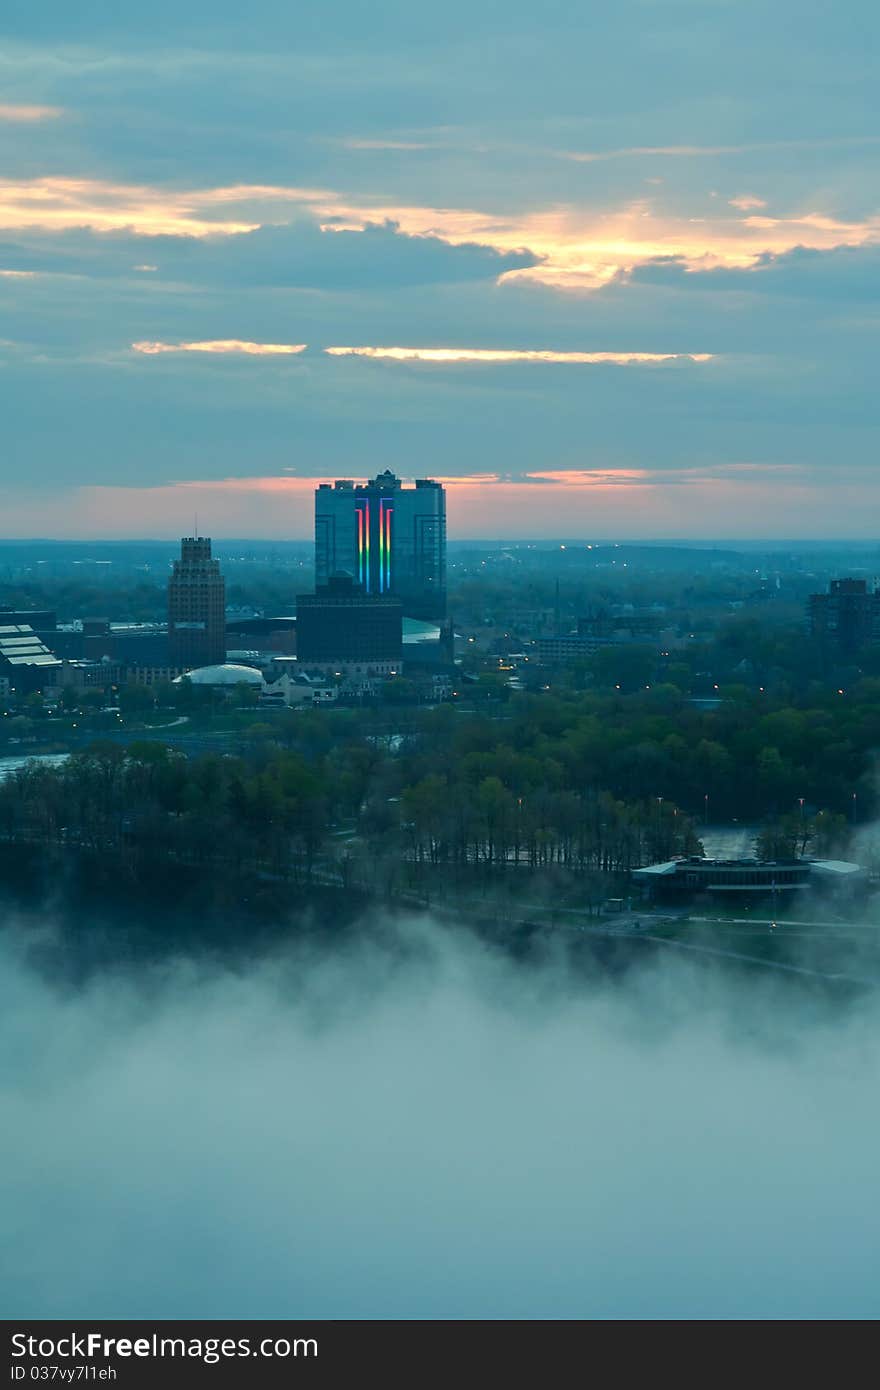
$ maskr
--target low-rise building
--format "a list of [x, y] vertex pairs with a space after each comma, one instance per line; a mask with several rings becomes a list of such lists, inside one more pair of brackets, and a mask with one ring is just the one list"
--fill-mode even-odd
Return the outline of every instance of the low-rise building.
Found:
[[536, 653], [539, 663], [546, 665], [567, 665], [590, 656], [602, 647], [616, 645], [616, 639], [612, 636], [601, 636], [594, 633], [570, 633], [549, 637], [539, 637], [536, 642]]
[[258, 703], [265, 707], [283, 708], [316, 706], [333, 703], [337, 700], [338, 691], [336, 686], [302, 672], [293, 673], [285, 671], [273, 681], [264, 681]]
[[237, 687], [244, 686], [255, 689], [263, 687], [263, 677], [261, 671], [254, 667], [232, 663], [224, 663], [215, 665], [197, 668], [187, 671], [175, 679], [175, 685], [187, 680], [194, 686], [216, 689], [227, 689], [231, 694]]
[[728, 860], [694, 857], [652, 864], [632, 871], [632, 881], [654, 898], [687, 897], [702, 893], [724, 896], [736, 895], [774, 897], [788, 897], [798, 890], [819, 883], [853, 885], [864, 876], [860, 865], [847, 861], [802, 859], [783, 861], [762, 861], [746, 858]]
[[7, 679], [10, 691], [27, 694], [53, 684], [62, 664], [28, 624], [2, 624], [0, 628], [0, 675]]

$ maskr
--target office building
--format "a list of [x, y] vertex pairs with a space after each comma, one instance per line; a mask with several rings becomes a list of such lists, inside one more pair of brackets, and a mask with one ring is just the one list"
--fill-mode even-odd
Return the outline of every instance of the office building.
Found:
[[300, 667], [333, 670], [343, 673], [386, 674], [400, 669], [402, 649], [402, 606], [400, 598], [388, 593], [367, 593], [347, 575], [336, 575], [313, 594], [299, 595], [297, 599], [297, 654]]
[[847, 578], [830, 581], [828, 594], [810, 595], [808, 609], [811, 634], [826, 643], [840, 657], [852, 656], [868, 643], [880, 640], [880, 592], [869, 590], [867, 580]]
[[613, 636], [601, 636], [581, 632], [549, 637], [539, 637], [536, 641], [536, 656], [540, 664], [551, 666], [565, 666], [585, 659], [591, 656], [602, 647], [621, 645], [620, 639]]
[[418, 480], [409, 488], [388, 470], [363, 485], [345, 479], [319, 486], [315, 495], [315, 560], [316, 588], [325, 587], [334, 574], [348, 573], [368, 596], [393, 595], [401, 600], [404, 616], [428, 620], [446, 616], [446, 524], [444, 487], [433, 480]]
[[170, 666], [185, 669], [224, 664], [226, 653], [225, 611], [225, 584], [218, 561], [212, 558], [210, 538], [184, 538], [181, 542], [181, 557], [174, 561], [168, 588], [168, 658]]

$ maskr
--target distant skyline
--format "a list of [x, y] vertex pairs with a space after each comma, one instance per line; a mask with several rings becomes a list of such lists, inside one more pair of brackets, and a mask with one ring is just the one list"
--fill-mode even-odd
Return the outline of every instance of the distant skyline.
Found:
[[393, 1], [257, 0], [246, 10], [229, 0], [158, 0], [147, 10], [50, 0], [36, 8], [13, 4], [0, 17], [0, 287], [0, 537], [179, 537], [195, 511], [213, 537], [308, 538], [312, 489], [317, 481], [380, 472], [443, 478], [449, 490], [449, 537], [865, 538], [880, 503], [877, 408], [880, 217], [876, 91], [880, 18], [869, 3], [847, 5], [846, 22], [818, 0], [749, 3], [625, 0], [615, 7], [452, 0], [440, 9]]

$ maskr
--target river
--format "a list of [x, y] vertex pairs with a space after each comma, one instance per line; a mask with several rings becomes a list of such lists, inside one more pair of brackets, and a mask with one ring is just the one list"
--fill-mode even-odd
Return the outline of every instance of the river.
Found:
[[0, 781], [6, 780], [29, 762], [34, 762], [51, 766], [58, 766], [67, 760], [71, 756], [67, 753], [57, 753], [55, 754], [40, 754], [5, 756], [0, 758]]

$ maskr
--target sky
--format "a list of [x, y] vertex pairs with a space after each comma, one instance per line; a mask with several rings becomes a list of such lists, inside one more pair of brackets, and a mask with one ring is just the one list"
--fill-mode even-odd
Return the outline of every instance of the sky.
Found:
[[108, 6], [101, 0], [6, 0], [0, 24], [0, 536], [177, 536], [192, 523], [217, 536], [307, 537], [314, 480], [381, 472], [448, 479], [450, 536], [717, 537], [869, 537], [879, 496], [877, 404], [880, 238], [877, 6], [860, 0], [837, 12], [823, 0], [620, 0], [616, 5], [480, 0], [425, 7], [397, 0], [156, 1], [148, 7]]
[[880, 1312], [880, 1217], [875, 1191], [880, 1142], [876, 1092], [880, 1031], [875, 992], [836, 1006], [791, 977], [721, 973], [670, 958], [622, 977], [573, 977], [559, 960], [516, 967], [468, 938], [418, 922], [402, 923], [400, 943], [365, 928], [347, 948], [262, 959], [230, 968], [191, 959], [99, 973], [79, 985], [50, 981], [32, 962], [57, 958], [49, 919], [16, 939], [10, 913], [0, 946], [3, 1155], [1, 1299], [8, 1318], [871, 1318]]

